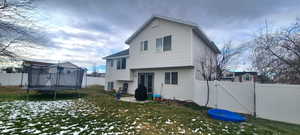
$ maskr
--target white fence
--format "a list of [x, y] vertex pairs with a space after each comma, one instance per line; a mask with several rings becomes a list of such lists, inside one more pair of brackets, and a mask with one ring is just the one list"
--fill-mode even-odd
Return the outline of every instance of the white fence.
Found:
[[103, 77], [96, 77], [84, 76], [82, 84], [82, 87], [85, 88], [86, 86], [97, 85], [103, 85], [104, 87], [105, 83], [105, 78]]
[[[24, 79], [22, 80], [22, 74], [20, 73], [0, 73], [0, 86], [19, 86], [21, 85], [21, 81], [22, 83], [22, 85], [27, 85], [27, 79]], [[23, 78], [27, 78], [27, 74], [23, 74]]]
[[[20, 86], [22, 81], [22, 85], [25, 86], [27, 85], [27, 75], [25, 72], [23, 75], [23, 81], [22, 78], [22, 73], [0, 73], [0, 86]], [[82, 86], [83, 88], [87, 86], [96, 85], [104, 85], [105, 83], [105, 78], [101, 77], [93, 77], [85, 76], [83, 77]]]
[[269, 84], [258, 84], [256, 87], [256, 106], [257, 116], [263, 118], [287, 122], [300, 124], [300, 85]]
[[[254, 87], [254, 83], [247, 83], [215, 81], [216, 82], [209, 82], [209, 89], [210, 87], [208, 107], [225, 109], [241, 113], [252, 114], [256, 111], [257, 116], [262, 118], [286, 122], [300, 124], [300, 85], [269, 84], [262, 84], [256, 83]], [[196, 103], [202, 106], [206, 105], [208, 92], [206, 81], [195, 81], [194, 85], [193, 96], [192, 100]], [[21, 84], [22, 73], [0, 73], [0, 85], [5, 86], [17, 86]], [[84, 87], [92, 85], [105, 85], [105, 78], [95, 77], [88, 77], [84, 76], [82, 86]], [[24, 78], [22, 82], [23, 86], [27, 84], [27, 74], [23, 74]], [[254, 89], [255, 87], [255, 96], [254, 98]]]
[[[224, 82], [217, 81], [213, 82], [209, 82], [209, 89], [210, 87], [208, 107], [225, 109], [240, 113], [253, 114], [256, 110], [257, 117], [285, 122], [292, 123], [300, 124], [300, 85], [294, 85], [272, 84], [258, 84], [250, 83], [228, 82]], [[194, 97], [193, 101], [202, 106], [206, 104], [207, 100], [207, 85], [205, 81], [195, 81]], [[255, 96], [254, 98], [254, 87], [255, 89]]]
[[[214, 82], [209, 82], [209, 95], [208, 106], [211, 107], [225, 109], [231, 110], [237, 112], [251, 114], [253, 113], [254, 96], [253, 91], [253, 83], [249, 83], [227, 82], [221, 82], [218, 81]], [[202, 105], [202, 106], [206, 104], [207, 100], [208, 91], [207, 88], [207, 83], [204, 81], [200, 81], [195, 83], [194, 100], [197, 104]]]

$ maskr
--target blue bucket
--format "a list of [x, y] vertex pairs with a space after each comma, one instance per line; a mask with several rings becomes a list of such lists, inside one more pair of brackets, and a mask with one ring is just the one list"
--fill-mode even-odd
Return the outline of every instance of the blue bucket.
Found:
[[161, 95], [159, 94], [154, 94], [153, 97], [156, 98], [161, 98]]

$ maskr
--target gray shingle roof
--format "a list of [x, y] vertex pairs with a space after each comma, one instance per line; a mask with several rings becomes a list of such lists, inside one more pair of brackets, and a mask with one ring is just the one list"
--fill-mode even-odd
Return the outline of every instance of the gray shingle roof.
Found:
[[110, 58], [124, 56], [129, 55], [129, 49], [128, 49], [121, 51], [108, 56], [104, 57], [104, 59], [109, 59]]

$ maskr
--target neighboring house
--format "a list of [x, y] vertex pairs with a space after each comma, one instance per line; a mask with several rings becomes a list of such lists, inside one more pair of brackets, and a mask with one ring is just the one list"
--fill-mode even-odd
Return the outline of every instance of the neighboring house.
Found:
[[234, 82], [254, 82], [256, 80], [257, 76], [257, 72], [236, 72], [224, 71], [222, 80], [226, 80]]
[[94, 77], [100, 77], [104, 78], [105, 77], [105, 73], [91, 72], [93, 73], [87, 74], [87, 76]]
[[203, 80], [202, 73], [208, 71], [202, 71], [202, 63], [205, 67], [216, 68], [216, 57], [220, 52], [216, 45], [211, 41], [208, 38], [196, 24], [172, 18], [159, 16], [153, 16], [144, 24], [131, 36], [127, 40], [125, 43], [129, 45], [130, 48], [103, 58], [106, 59], [106, 78], [105, 89], [108, 90], [124, 88], [128, 88], [128, 93], [134, 94], [134, 90], [140, 85], [146, 86], [149, 94], [155, 93], [160, 94], [165, 98], [192, 99], [193, 95], [194, 84], [196, 80]]

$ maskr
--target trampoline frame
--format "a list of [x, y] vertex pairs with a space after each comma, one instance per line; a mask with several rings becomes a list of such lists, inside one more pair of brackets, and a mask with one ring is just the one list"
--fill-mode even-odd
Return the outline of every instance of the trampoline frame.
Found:
[[[30, 66], [25, 66], [23, 62], [23, 68], [27, 69], [28, 77], [28, 81], [26, 89], [27, 96], [27, 100], [30, 93], [30, 91], [36, 91], [53, 92], [53, 98], [55, 101], [56, 97], [57, 91], [68, 90], [76, 90], [78, 95], [80, 98], [79, 89], [81, 89], [84, 75], [86, 73], [86, 69], [80, 68], [81, 67], [76, 68], [70, 67], [64, 67], [59, 64], [61, 63], [56, 64], [48, 63], [46, 64], [50, 64], [46, 66], [44, 65], [40, 65], [30, 64]], [[56, 72], [51, 74], [56, 75], [55, 76], [55, 83], [50, 85], [33, 85], [32, 78], [33, 72], [32, 74], [33, 69], [41, 70], [44, 68], [48, 70], [48, 72], [48, 74], [51, 75], [50, 71], [49, 71], [52, 67], [53, 70], [54, 68]], [[76, 74], [75, 85], [61, 85], [60, 83], [61, 71], [65, 69], [73, 69], [77, 70], [75, 74]], [[21, 80], [23, 83], [23, 71], [22, 74], [22, 80]], [[41, 73], [39, 73], [38, 78], [40, 74]]]

